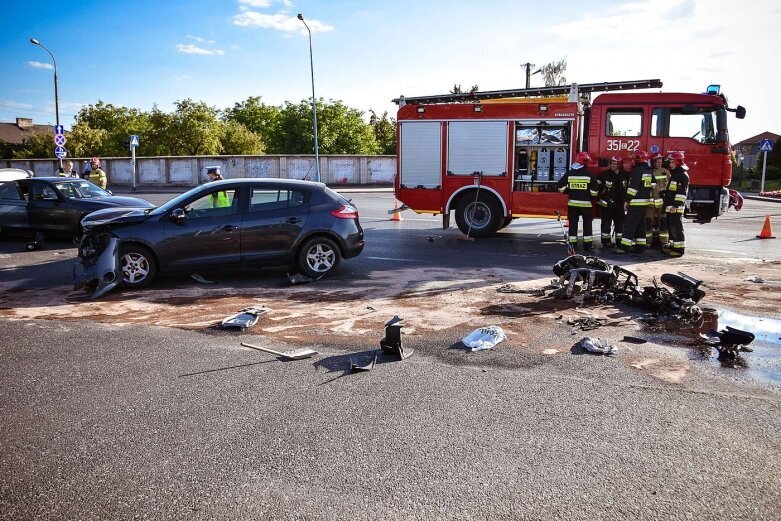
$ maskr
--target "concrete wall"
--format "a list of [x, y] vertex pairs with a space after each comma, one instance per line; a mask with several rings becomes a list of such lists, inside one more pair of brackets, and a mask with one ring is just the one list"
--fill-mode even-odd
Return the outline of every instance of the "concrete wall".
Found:
[[[197, 186], [206, 180], [206, 166], [220, 166], [224, 178], [282, 178], [315, 180], [314, 155], [261, 155], [255, 156], [140, 157], [136, 158], [136, 187], [160, 187], [164, 186], [185, 187]], [[329, 185], [348, 184], [392, 184], [396, 171], [396, 156], [386, 156], [320, 155], [321, 180]], [[130, 157], [117, 158], [101, 158], [101, 166], [107, 173], [109, 186], [132, 186], [132, 165]], [[32, 170], [36, 176], [47, 176], [56, 175], [58, 164], [57, 159], [0, 160], [0, 166]], [[82, 172], [86, 158], [71, 158], [78, 172]]]

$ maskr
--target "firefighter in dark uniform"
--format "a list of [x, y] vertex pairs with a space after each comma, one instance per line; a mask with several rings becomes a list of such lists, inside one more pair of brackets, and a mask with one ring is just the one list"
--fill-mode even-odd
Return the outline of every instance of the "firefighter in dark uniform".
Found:
[[663, 204], [663, 198], [669, 181], [670, 173], [663, 165], [664, 158], [662, 154], [658, 153], [651, 156], [652, 173], [654, 178], [654, 186], [652, 190], [651, 199], [646, 215], [646, 237], [648, 246], [653, 247], [661, 248], [666, 245], [669, 239], [667, 228], [667, 222]]
[[622, 165], [622, 159], [618, 154], [610, 158], [609, 168], [598, 177], [598, 203], [600, 207], [601, 221], [601, 242], [603, 246], [609, 247], [619, 243], [622, 237], [623, 226], [625, 217], [624, 204], [625, 194], [629, 178]]
[[578, 221], [582, 216], [583, 222], [583, 243], [584, 249], [589, 250], [593, 249], [593, 232], [592, 228], [593, 216], [592, 198], [596, 197], [598, 193], [598, 185], [595, 175], [587, 170], [587, 166], [591, 159], [590, 155], [586, 152], [579, 152], [572, 166], [557, 183], [558, 191], [569, 195], [567, 218], [569, 222], [569, 242], [573, 247], [577, 247], [578, 237]]
[[616, 253], [627, 253], [633, 249], [637, 252], [642, 252], [647, 244], [645, 225], [646, 212], [650, 202], [651, 193], [654, 185], [652, 171], [648, 164], [648, 153], [642, 150], [636, 150], [634, 154], [634, 166], [626, 193], [625, 207], [627, 211], [622, 238], [618, 245]]
[[685, 250], [685, 239], [682, 221], [689, 182], [688, 169], [684, 162], [684, 152], [671, 152], [668, 157], [672, 172], [665, 195], [664, 206], [666, 214], [670, 241], [667, 247], [663, 248], [663, 252], [674, 257], [679, 257], [683, 255]]

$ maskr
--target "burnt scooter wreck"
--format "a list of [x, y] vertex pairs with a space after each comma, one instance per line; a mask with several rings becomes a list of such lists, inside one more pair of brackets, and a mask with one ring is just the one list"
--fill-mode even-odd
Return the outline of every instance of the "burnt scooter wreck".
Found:
[[639, 306], [656, 313], [671, 313], [688, 319], [700, 316], [702, 312], [697, 303], [704, 297], [705, 292], [699, 288], [702, 282], [684, 274], [662, 274], [661, 279], [662, 283], [670, 287], [672, 291], [663, 286], [659, 286], [654, 278], [653, 285], [640, 288], [637, 275], [622, 267], [611, 264], [598, 257], [578, 255], [572, 255], [554, 264], [553, 271], [559, 278], [559, 288], [552, 294], [556, 298], [571, 298], [577, 294], [582, 294], [584, 301], [595, 301], [601, 303], [617, 301]]

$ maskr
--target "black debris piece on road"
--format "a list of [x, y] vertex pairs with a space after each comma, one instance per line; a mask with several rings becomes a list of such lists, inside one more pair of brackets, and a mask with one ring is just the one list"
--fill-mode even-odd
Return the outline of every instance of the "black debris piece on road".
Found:
[[699, 335], [703, 342], [715, 348], [719, 353], [719, 361], [729, 360], [735, 360], [740, 352], [753, 352], [753, 349], [747, 346], [755, 340], [755, 334], [727, 326], [724, 330], [717, 331], [713, 329], [708, 330], [705, 334]]
[[624, 336], [621, 341], [621, 342], [634, 344], [643, 344], [647, 343], [647, 340], [638, 337], [630, 336]]
[[307, 276], [302, 274], [296, 273], [292, 275], [288, 273], [287, 276], [291, 285], [305, 284], [314, 282], [320, 280], [322, 276], [315, 278]]
[[355, 362], [351, 356], [350, 359], [350, 370], [353, 372], [364, 372], [372, 370], [375, 366], [377, 360], [377, 356], [376, 352], [373, 356]]
[[404, 349], [402, 343], [401, 332], [403, 319], [396, 315], [385, 324], [385, 337], [379, 341], [383, 353], [391, 355], [397, 356], [399, 360], [404, 360], [413, 354], [414, 349]]
[[602, 318], [590, 317], [583, 317], [575, 319], [568, 319], [567, 322], [568, 325], [572, 325], [578, 327], [582, 331], [586, 331], [596, 329], [600, 327], [606, 323], [606, 319]]

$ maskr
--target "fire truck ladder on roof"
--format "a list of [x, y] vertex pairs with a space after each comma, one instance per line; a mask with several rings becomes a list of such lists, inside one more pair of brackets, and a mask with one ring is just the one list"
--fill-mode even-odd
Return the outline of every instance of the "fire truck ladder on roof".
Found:
[[448, 94], [414, 97], [407, 98], [402, 96], [391, 101], [402, 107], [407, 104], [433, 104], [440, 103], [473, 102], [490, 99], [555, 96], [570, 95], [571, 101], [577, 101], [579, 94], [589, 94], [593, 92], [599, 92], [644, 89], [662, 88], [662, 82], [658, 79], [584, 84], [579, 85], [575, 83], [571, 85], [525, 89], [516, 89], [454, 94]]

